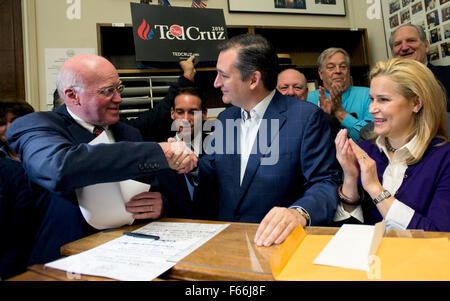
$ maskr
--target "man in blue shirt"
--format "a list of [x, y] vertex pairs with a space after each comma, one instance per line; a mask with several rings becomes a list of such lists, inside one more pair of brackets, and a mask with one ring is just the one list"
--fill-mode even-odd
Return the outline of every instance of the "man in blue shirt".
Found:
[[361, 87], [351, 86], [350, 75], [350, 58], [348, 54], [344, 49], [338, 48], [329, 48], [322, 52], [318, 59], [318, 72], [323, 84], [319, 89], [308, 93], [308, 101], [318, 105], [324, 112], [328, 114], [329, 123], [333, 133], [337, 133], [342, 128], [348, 129], [348, 136], [355, 141], [360, 140], [360, 129], [374, 120], [369, 111], [370, 98], [369, 93], [369, 88]]

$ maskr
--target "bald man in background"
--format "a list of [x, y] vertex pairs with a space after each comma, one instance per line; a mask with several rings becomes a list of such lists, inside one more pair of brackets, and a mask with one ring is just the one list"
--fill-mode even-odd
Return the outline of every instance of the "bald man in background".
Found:
[[279, 73], [277, 83], [277, 89], [281, 94], [289, 96], [294, 97], [300, 100], [306, 100], [308, 95], [308, 90], [306, 76], [305, 78], [304, 74], [293, 68], [289, 68], [284, 70]]

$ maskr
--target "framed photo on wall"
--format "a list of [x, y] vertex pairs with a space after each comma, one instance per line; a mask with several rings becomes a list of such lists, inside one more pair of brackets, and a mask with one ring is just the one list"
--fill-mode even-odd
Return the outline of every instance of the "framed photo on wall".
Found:
[[346, 16], [345, 0], [228, 0], [228, 7], [230, 13], [236, 12], [273, 13], [306, 14]]
[[421, 26], [424, 30], [430, 43], [430, 50], [428, 54], [428, 60], [436, 65], [446, 65], [450, 64], [450, 0], [381, 0], [386, 39], [389, 58], [392, 57], [390, 52], [389, 39], [393, 31], [403, 24], [413, 24]]

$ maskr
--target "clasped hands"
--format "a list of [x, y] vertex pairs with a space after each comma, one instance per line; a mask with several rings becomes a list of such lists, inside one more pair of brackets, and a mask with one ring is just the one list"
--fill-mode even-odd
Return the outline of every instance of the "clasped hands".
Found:
[[169, 138], [167, 142], [158, 143], [162, 149], [167, 160], [170, 168], [177, 171], [181, 174], [182, 173], [187, 173], [194, 169], [197, 165], [198, 159], [192, 150], [187, 146], [185, 142], [181, 141], [176, 142], [174, 138]]

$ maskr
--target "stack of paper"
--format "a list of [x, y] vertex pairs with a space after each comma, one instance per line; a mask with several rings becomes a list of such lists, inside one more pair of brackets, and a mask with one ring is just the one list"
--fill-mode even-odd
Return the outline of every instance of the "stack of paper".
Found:
[[180, 223], [159, 222], [153, 222], [135, 231], [135, 232], [160, 236], [159, 240], [126, 236], [120, 237], [90, 250], [46, 264], [49, 267], [66, 271], [71, 274], [81, 274], [105, 277], [121, 280], [140, 281], [151, 280], [165, 272], [186, 256], [226, 228], [229, 224]]

